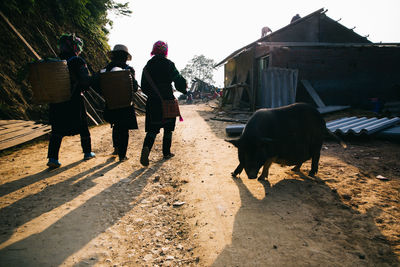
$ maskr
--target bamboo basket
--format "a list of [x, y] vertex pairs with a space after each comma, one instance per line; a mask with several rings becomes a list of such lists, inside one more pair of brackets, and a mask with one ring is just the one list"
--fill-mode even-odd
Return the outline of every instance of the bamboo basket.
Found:
[[71, 96], [71, 85], [67, 61], [63, 60], [57, 61], [45, 61], [30, 63], [29, 66], [29, 81], [32, 86], [33, 96], [33, 102], [39, 104], [57, 103], [64, 102], [70, 100]]
[[121, 70], [123, 71], [105, 72], [100, 74], [100, 86], [108, 108], [110, 109], [114, 109], [128, 107], [133, 104], [133, 80], [129, 70]]

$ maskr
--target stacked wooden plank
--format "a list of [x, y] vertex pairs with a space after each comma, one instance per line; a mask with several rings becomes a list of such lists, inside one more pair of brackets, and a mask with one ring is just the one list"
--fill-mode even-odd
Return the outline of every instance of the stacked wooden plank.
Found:
[[136, 112], [138, 115], [142, 115], [145, 114], [145, 109], [147, 98], [147, 96], [143, 93], [140, 90], [133, 95], [133, 100]]
[[[92, 122], [97, 125], [104, 123], [104, 119], [103, 115], [105, 106], [105, 102], [104, 98], [91, 88], [90, 90], [84, 93], [85, 105], [87, 110], [87, 114]], [[147, 99], [147, 95], [146, 97], [140, 90], [133, 95], [133, 103], [135, 107], [136, 113], [137, 115], [141, 115], [145, 114], [145, 107]]]
[[33, 121], [13, 120], [0, 120], [0, 151], [32, 140], [51, 132], [51, 128], [49, 125], [40, 124]]

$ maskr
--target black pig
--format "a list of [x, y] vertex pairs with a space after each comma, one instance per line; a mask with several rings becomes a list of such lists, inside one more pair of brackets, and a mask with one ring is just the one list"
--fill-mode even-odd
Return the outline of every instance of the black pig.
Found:
[[304, 103], [297, 103], [287, 106], [276, 108], [258, 110], [251, 116], [246, 125], [240, 138], [236, 140], [226, 140], [238, 148], [239, 164], [232, 174], [234, 176], [240, 174], [244, 168], [249, 179], [255, 179], [261, 167], [264, 166], [263, 170], [258, 179], [268, 178], [268, 171], [270, 166], [273, 162], [284, 165], [291, 166], [295, 165], [293, 171], [299, 171], [302, 164], [311, 158], [312, 162], [309, 176], [314, 176], [318, 171], [318, 166], [323, 139], [323, 135], [327, 132], [325, 121], [316, 108]]

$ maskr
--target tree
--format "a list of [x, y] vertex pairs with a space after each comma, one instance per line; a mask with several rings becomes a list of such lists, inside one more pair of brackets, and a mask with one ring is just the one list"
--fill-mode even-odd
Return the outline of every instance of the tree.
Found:
[[57, 23], [64, 26], [74, 24], [80, 28], [84, 29], [100, 38], [106, 41], [108, 32], [106, 28], [107, 25], [112, 26], [112, 21], [107, 18], [108, 12], [112, 12], [119, 15], [129, 16], [132, 12], [129, 7], [128, 2], [124, 3], [120, 3], [115, 0], [8, 0], [6, 1], [0, 1], [0, 9], [9, 17], [14, 17], [23, 15], [25, 20], [27, 16], [37, 17], [38, 14], [46, 19], [50, 19], [48, 14], [44, 13], [53, 13], [54, 16]]
[[203, 54], [199, 56], [194, 56], [192, 60], [186, 65], [184, 69], [181, 70], [181, 74], [190, 82], [194, 79], [196, 78], [201, 80], [211, 85], [215, 83], [214, 79], [213, 81], [213, 76], [215, 61], [211, 59], [206, 58]]

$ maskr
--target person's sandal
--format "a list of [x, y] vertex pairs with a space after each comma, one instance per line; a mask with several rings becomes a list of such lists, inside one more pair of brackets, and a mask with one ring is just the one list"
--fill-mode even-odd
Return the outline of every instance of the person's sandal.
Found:
[[173, 153], [169, 153], [171, 154], [165, 155], [162, 157], [166, 160], [171, 158], [175, 156]]
[[84, 160], [88, 160], [94, 158], [95, 157], [95, 153], [93, 152], [88, 152], [90, 153], [85, 153], [84, 156]]
[[125, 156], [125, 157], [119, 159], [119, 162], [124, 162], [128, 160], [129, 158]]
[[61, 166], [61, 164], [58, 159], [50, 158], [49, 159], [49, 160], [47, 164], [48, 167], [52, 169], [57, 168]]
[[114, 156], [118, 156], [118, 148], [114, 148], [114, 150], [111, 155]]

